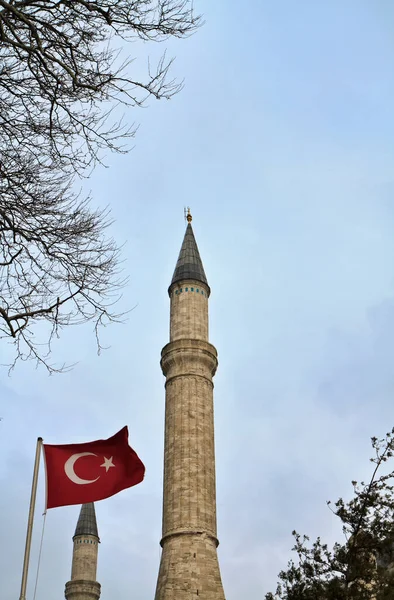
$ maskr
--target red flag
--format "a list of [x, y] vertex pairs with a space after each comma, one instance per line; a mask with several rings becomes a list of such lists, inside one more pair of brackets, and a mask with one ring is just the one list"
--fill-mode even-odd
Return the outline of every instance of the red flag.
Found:
[[125, 489], [141, 482], [144, 477], [145, 467], [135, 452], [128, 444], [128, 429], [126, 425], [123, 429], [109, 439], [77, 444], [55, 445], [43, 444], [46, 469], [47, 498], [46, 507], [51, 508], [68, 505], [89, 503], [107, 498]]

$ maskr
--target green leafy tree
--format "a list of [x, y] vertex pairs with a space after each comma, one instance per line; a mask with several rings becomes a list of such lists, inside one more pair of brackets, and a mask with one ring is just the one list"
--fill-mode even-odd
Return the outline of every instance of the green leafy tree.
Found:
[[268, 593], [265, 600], [394, 600], [394, 495], [393, 491], [394, 471], [390, 469], [389, 461], [393, 458], [394, 444], [394, 429], [381, 440], [375, 437], [371, 439], [374, 455], [370, 460], [375, 465], [369, 483], [352, 481], [354, 495], [348, 503], [341, 498], [332, 506], [328, 501], [329, 507], [342, 524], [343, 540], [330, 547], [318, 538], [312, 544], [308, 536], [302, 536], [294, 531], [295, 544], [293, 550], [297, 556], [297, 560], [290, 560], [286, 570], [280, 572], [276, 593]]

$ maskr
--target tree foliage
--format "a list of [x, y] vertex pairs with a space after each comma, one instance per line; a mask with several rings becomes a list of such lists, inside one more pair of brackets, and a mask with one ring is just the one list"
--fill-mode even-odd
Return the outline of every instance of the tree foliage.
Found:
[[347, 503], [341, 497], [331, 509], [334, 515], [342, 522], [343, 540], [330, 548], [318, 538], [311, 545], [309, 538], [294, 531], [295, 544], [293, 550], [297, 556], [297, 561], [290, 560], [288, 568], [280, 573], [276, 594], [270, 593], [266, 595], [266, 600], [389, 600], [394, 598], [394, 497], [393, 489], [394, 471], [390, 471], [387, 464], [393, 456], [394, 446], [394, 429], [382, 439], [371, 438], [374, 455], [370, 460], [375, 465], [369, 483], [352, 481], [354, 493], [353, 498]]
[[115, 243], [107, 237], [108, 212], [92, 211], [88, 198], [80, 199], [74, 190], [75, 176], [87, 176], [106, 150], [124, 152], [126, 140], [135, 134], [135, 128], [126, 125], [116, 117], [120, 105], [135, 107], [142, 106], [148, 97], [171, 98], [182, 86], [169, 78], [170, 61], [163, 55], [154, 69], [149, 66], [133, 76], [137, 68], [131, 57], [122, 62], [115, 44], [127, 46], [128, 42], [159, 42], [171, 37], [182, 38], [192, 33], [201, 23], [188, 0], [0, 0], [0, 329], [2, 336], [13, 340], [16, 350], [16, 359], [34, 358], [51, 369], [46, 352], [37, 342], [35, 333], [38, 322], [43, 321], [49, 326], [47, 352], [53, 335], [66, 325], [93, 320], [96, 326], [117, 318], [112, 306], [121, 285], [118, 274], [118, 250]]

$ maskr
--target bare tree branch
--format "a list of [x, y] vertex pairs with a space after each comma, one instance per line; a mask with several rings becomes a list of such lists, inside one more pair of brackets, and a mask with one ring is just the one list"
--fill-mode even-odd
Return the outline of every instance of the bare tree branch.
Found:
[[[73, 191], [75, 177], [88, 175], [106, 151], [125, 152], [127, 141], [135, 135], [136, 127], [116, 118], [119, 107], [141, 107], [150, 96], [170, 99], [183, 85], [168, 78], [172, 60], [163, 55], [153, 71], [149, 65], [142, 79], [131, 75], [135, 64], [129, 56], [123, 63], [115, 42], [160, 42], [172, 37], [180, 38], [191, 35], [201, 23], [188, 0], [0, 0], [0, 337], [9, 338], [15, 344], [16, 360], [34, 359], [52, 372], [59, 370], [48, 363], [52, 340], [64, 326], [93, 321], [96, 336], [99, 326], [121, 319], [114, 311], [114, 304], [124, 283], [119, 275], [119, 250], [113, 240], [105, 236], [110, 223], [108, 211], [93, 211], [87, 198], [82, 200]], [[37, 341], [34, 333], [41, 322], [50, 326], [45, 350]]]

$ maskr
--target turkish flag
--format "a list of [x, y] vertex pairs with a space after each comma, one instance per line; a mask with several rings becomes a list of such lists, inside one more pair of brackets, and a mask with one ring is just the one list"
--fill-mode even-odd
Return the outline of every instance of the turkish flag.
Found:
[[46, 508], [89, 503], [107, 498], [125, 489], [141, 482], [144, 477], [145, 467], [135, 452], [128, 444], [128, 428], [126, 426], [108, 440], [99, 440], [86, 443], [59, 445], [43, 444], [44, 455], [46, 468], [46, 485], [47, 495]]

